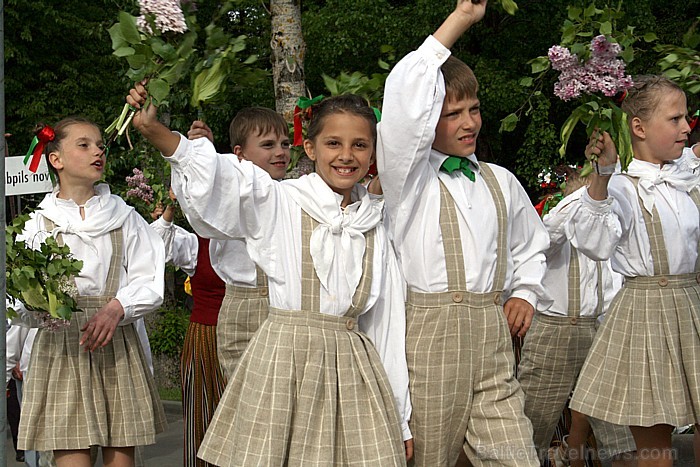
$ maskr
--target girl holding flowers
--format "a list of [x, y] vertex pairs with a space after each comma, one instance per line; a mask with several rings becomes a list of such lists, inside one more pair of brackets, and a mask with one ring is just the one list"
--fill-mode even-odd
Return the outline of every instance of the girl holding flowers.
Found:
[[119, 197], [111, 194], [107, 184], [96, 184], [103, 176], [106, 159], [100, 130], [94, 123], [78, 117], [68, 117], [56, 124], [45, 150], [48, 165], [59, 180], [54, 191], [46, 196], [25, 226], [23, 238], [29, 246], [39, 249], [44, 240], [52, 236], [69, 246], [74, 257], [83, 261], [82, 271], [75, 278], [77, 311], [73, 312], [68, 326], [54, 331], [41, 327], [33, 345], [20, 422], [19, 447], [24, 450], [53, 451], [58, 467], [90, 467], [90, 446], [102, 446], [104, 465], [119, 467], [134, 466], [134, 446], [155, 443], [155, 434], [165, 429], [164, 413], [133, 322], [160, 305], [163, 299], [164, 250], [162, 241], [141, 217]]
[[584, 365], [570, 405], [572, 409], [611, 423], [630, 426], [637, 448], [639, 466], [672, 466], [671, 434], [674, 426], [693, 424], [700, 429], [700, 196], [696, 171], [700, 150], [696, 145], [693, 150], [685, 147], [690, 132], [685, 94], [676, 84], [660, 76], [642, 76], [635, 79], [622, 106], [628, 117], [634, 157], [626, 174], [614, 173], [618, 152], [608, 132], [594, 132], [586, 151], [587, 158], [597, 160], [599, 170], [592, 173], [590, 185], [571, 214], [570, 233], [572, 245], [594, 260], [612, 259], [613, 269], [626, 277], [622, 288], [615, 298]]

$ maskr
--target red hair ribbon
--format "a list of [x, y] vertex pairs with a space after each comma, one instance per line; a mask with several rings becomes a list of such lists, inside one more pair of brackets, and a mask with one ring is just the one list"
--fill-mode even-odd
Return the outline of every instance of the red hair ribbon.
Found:
[[628, 94], [628, 92], [625, 88], [625, 90], [619, 92], [614, 95], [613, 100], [618, 106], [621, 106]]
[[294, 131], [293, 146], [300, 146], [303, 144], [302, 115], [305, 114], [308, 120], [311, 116], [311, 107], [321, 101], [324, 97], [322, 94], [312, 99], [304, 97], [299, 98], [294, 109], [293, 123]]
[[689, 123], [691, 133], [693, 131], [694, 131], [697, 126], [700, 119], [700, 110], [697, 110], [691, 119]]
[[51, 127], [47, 125], [40, 130], [33, 139], [23, 161], [25, 165], [26, 165], [31, 155], [32, 158], [29, 167], [30, 172], [36, 173], [44, 150], [47, 143], [53, 141], [55, 138], [55, 132]]

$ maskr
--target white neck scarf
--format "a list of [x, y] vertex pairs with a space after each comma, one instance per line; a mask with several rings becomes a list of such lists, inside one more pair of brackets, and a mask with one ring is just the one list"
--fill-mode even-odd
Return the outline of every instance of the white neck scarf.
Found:
[[[358, 184], [353, 188], [353, 198], [358, 200], [357, 209], [349, 209], [345, 214], [340, 206], [341, 196], [336, 193], [316, 174], [311, 174], [295, 180], [284, 181], [284, 185], [289, 188], [288, 192], [299, 206], [315, 220], [320, 223], [312, 233], [310, 241], [310, 251], [317, 276], [325, 289], [329, 290], [329, 278], [334, 268], [345, 268], [347, 284], [352, 295], [358, 285], [362, 274], [363, 260], [366, 244], [364, 233], [372, 229], [382, 220], [383, 200], [370, 197], [365, 187]], [[340, 249], [336, 248], [336, 241], [336, 237], [340, 237]]]
[[654, 206], [654, 193], [658, 185], [665, 183], [676, 189], [688, 193], [698, 184], [698, 175], [695, 174], [688, 170], [684, 170], [675, 162], [665, 163], [661, 168], [660, 165], [636, 159], [633, 160], [629, 166], [627, 174], [633, 177], [639, 178], [638, 191], [640, 197], [646, 210], [651, 213]]
[[[67, 210], [60, 206], [72, 201], [68, 201], [57, 198], [58, 189], [47, 195], [38, 206], [37, 212], [55, 223], [55, 227], [50, 234], [54, 237], [60, 233], [75, 234], [94, 250], [94, 244], [91, 237], [101, 235], [121, 227], [133, 209], [124, 202], [120, 197], [111, 195], [108, 185], [100, 184], [95, 187], [96, 195], [88, 200], [85, 205], [86, 217], [81, 223], [74, 223]], [[74, 202], [76, 208], [80, 208]]]

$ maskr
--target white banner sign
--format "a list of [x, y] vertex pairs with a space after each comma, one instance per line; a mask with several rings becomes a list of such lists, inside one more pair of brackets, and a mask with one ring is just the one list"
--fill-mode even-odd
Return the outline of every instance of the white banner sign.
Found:
[[6, 195], [18, 195], [34, 193], [44, 193], [49, 192], [53, 189], [45, 158], [42, 156], [37, 172], [33, 173], [29, 171], [28, 166], [23, 163], [24, 156], [5, 157], [5, 185]]

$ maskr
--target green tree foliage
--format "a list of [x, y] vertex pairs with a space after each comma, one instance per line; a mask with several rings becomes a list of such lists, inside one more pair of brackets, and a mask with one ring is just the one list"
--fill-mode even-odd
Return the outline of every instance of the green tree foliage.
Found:
[[[118, 113], [130, 83], [126, 83], [124, 65], [111, 55], [111, 43], [107, 32], [121, 9], [137, 13], [136, 0], [62, 1], [59, 8], [54, 2], [7, 0], [5, 26], [7, 118], [7, 130], [15, 135], [10, 145], [18, 153], [29, 139], [32, 126], [39, 121], [51, 122], [69, 113], [82, 113], [102, 125]], [[491, 3], [484, 20], [465, 34], [453, 48], [453, 53], [475, 69], [479, 81], [484, 123], [479, 145], [480, 156], [490, 158], [515, 172], [534, 191], [536, 165], [548, 155], [557, 158], [557, 138], [551, 138], [552, 128], [559, 128], [575, 105], [559, 101], [552, 94], [553, 81], [543, 83], [535, 103], [512, 133], [499, 133], [500, 120], [518, 109], [526, 97], [519, 81], [530, 73], [529, 59], [546, 54], [549, 47], [559, 42], [568, 4], [586, 8], [591, 0], [519, 0], [517, 13], [512, 16]], [[356, 71], [369, 78], [387, 73], [378, 63], [387, 60], [381, 46], [388, 46], [397, 59], [419, 46], [454, 7], [453, 1], [417, 0], [303, 0], [302, 5], [303, 32], [307, 46], [305, 76], [311, 95], [329, 94], [323, 76], [338, 78], [344, 72], [351, 77]], [[205, 106], [199, 114], [188, 107], [187, 85], [171, 96], [169, 110], [170, 126], [185, 133], [193, 119], [200, 115], [213, 128], [218, 149], [228, 152], [228, 124], [239, 108], [251, 105], [275, 106], [270, 71], [270, 17], [264, 2], [256, 0], [239, 0], [223, 25], [230, 34], [247, 36], [245, 55], [255, 54], [260, 75], [252, 82], [230, 77], [234, 83], [218, 103]], [[691, 27], [700, 9], [700, 0], [628, 0], [622, 3], [625, 14], [622, 26], [634, 26], [636, 34], [656, 33], [659, 43], [683, 46], [682, 37]], [[126, 152], [127, 142], [121, 141], [123, 148], [115, 148], [112, 169], [114, 179], [121, 180], [144, 161], [142, 151]], [[659, 73], [659, 53], [652, 50], [653, 44], [640, 44], [629, 72]], [[572, 135], [566, 162], [581, 162], [577, 149], [583, 147], [584, 132]], [[212, 0], [198, 0], [198, 17], [210, 18], [222, 2]], [[115, 160], [133, 157], [127, 162]]]

